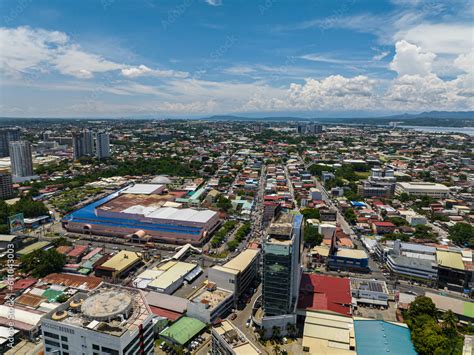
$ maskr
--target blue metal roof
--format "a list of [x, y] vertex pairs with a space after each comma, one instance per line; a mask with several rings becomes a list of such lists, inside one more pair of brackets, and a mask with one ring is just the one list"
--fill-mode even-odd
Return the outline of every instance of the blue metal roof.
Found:
[[354, 323], [357, 354], [365, 355], [368, 354], [385, 354], [408, 355], [415, 355], [417, 354], [411, 341], [410, 330], [406, 327], [383, 321], [377, 320], [355, 320]]
[[138, 220], [114, 218], [98, 216], [95, 213], [96, 207], [116, 197], [120, 192], [116, 192], [90, 204], [85, 206], [84, 207], [65, 216], [62, 220], [69, 222], [69, 221], [74, 222], [101, 225], [116, 227], [129, 228], [137, 230], [141, 229], [159, 231], [171, 233], [175, 233], [195, 235], [200, 235], [201, 229], [197, 227], [185, 226], [181, 226], [170, 224], [151, 223]]

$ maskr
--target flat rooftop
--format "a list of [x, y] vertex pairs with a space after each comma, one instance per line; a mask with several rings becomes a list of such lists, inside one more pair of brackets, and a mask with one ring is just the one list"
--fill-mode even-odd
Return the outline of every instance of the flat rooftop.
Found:
[[247, 337], [232, 323], [228, 320], [225, 320], [218, 324], [213, 327], [213, 331], [214, 331], [221, 336], [234, 352], [235, 354], [240, 355], [246, 355], [261, 354], [257, 347], [249, 341]]
[[190, 300], [191, 302], [198, 303], [208, 304], [211, 309], [215, 308], [218, 305], [230, 296], [232, 296], [232, 292], [218, 288], [213, 290], [209, 290], [205, 284]]
[[89, 293], [78, 293], [69, 301], [61, 305], [52, 312], [47, 315], [46, 318], [74, 327], [85, 328], [111, 335], [119, 337], [128, 331], [134, 331], [152, 314], [141, 291], [131, 288], [106, 284], [104, 284], [94, 291]]
[[241, 272], [248, 268], [248, 267], [258, 255], [259, 255], [260, 251], [255, 249], [246, 249], [228, 262], [226, 264], [222, 265], [223, 268], [235, 270]]

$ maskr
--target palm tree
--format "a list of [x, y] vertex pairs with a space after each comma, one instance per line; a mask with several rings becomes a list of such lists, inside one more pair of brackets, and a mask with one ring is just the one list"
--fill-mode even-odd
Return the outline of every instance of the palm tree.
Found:
[[291, 323], [287, 323], [286, 328], [286, 330], [289, 336], [291, 336], [295, 335], [296, 331], [296, 327], [295, 325]]
[[448, 335], [457, 334], [457, 326], [458, 320], [455, 314], [450, 310], [449, 310], [444, 313], [442, 317], [443, 323], [443, 328]]
[[281, 334], [280, 328], [277, 326], [273, 326], [272, 331], [272, 338], [277, 339], [280, 337], [280, 332]]

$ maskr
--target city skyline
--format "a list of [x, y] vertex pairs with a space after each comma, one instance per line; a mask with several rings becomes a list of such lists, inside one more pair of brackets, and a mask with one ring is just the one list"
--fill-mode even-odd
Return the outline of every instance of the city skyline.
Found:
[[179, 3], [150, 1], [136, 2], [105, 1], [80, 3], [4, 1], [1, 6], [3, 15], [0, 21], [1, 56], [0, 117], [196, 117], [227, 114], [316, 117], [371, 116], [436, 110], [457, 111], [473, 110], [473, 41], [471, 19], [474, 12], [470, 1], [394, 1], [375, 2], [347, 0], [332, 4], [328, 2], [280, 2], [271, 0], [252, 3], [241, 2], [188, 0]]

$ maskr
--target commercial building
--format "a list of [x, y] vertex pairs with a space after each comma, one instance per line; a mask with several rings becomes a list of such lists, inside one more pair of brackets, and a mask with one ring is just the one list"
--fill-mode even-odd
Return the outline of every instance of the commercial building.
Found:
[[90, 204], [64, 217], [62, 221], [63, 228], [71, 232], [122, 237], [129, 235], [134, 239], [147, 241], [149, 239], [171, 244], [185, 244], [200, 245], [208, 239], [212, 233], [219, 225], [220, 221], [218, 212], [206, 209], [165, 207], [166, 202], [173, 201], [177, 198], [172, 192], [168, 193], [164, 191], [165, 186], [158, 184], [136, 184]]
[[302, 277], [298, 305], [298, 315], [306, 317], [309, 311], [315, 311], [341, 315], [346, 317], [350, 317], [352, 313], [351, 308], [352, 300], [351, 295], [350, 280], [346, 278], [335, 277], [315, 274], [310, 274], [304, 273]]
[[262, 353], [233, 323], [225, 319], [224, 321], [216, 325], [211, 328], [212, 342], [211, 353], [214, 355], [257, 355]]
[[229, 314], [234, 304], [234, 298], [232, 292], [219, 288], [213, 283], [209, 282], [201, 288], [196, 291], [189, 299], [190, 303], [188, 304], [187, 315], [208, 324], [212, 324], [219, 318], [223, 318]]
[[369, 258], [367, 254], [364, 250], [359, 249], [355, 249], [339, 248], [335, 249], [331, 248], [327, 261], [328, 268], [332, 270], [342, 270], [362, 272], [370, 272], [369, 263]]
[[13, 186], [12, 179], [12, 175], [8, 173], [0, 173], [0, 199], [8, 199], [14, 196]]
[[105, 354], [128, 355], [140, 353], [145, 354], [154, 354], [154, 346], [153, 315], [142, 292], [134, 289], [105, 284], [92, 292], [88, 293], [78, 292], [68, 301], [44, 316], [41, 321], [41, 325], [45, 354]]
[[383, 306], [388, 306], [389, 293], [385, 281], [381, 281], [373, 279], [372, 280], [366, 279], [354, 278], [350, 278], [351, 289], [351, 293], [354, 301], [358, 304], [369, 304]]
[[20, 178], [29, 177], [34, 175], [31, 145], [28, 141], [11, 141], [10, 144], [10, 149], [11, 169], [13, 178]]
[[[202, 271], [196, 264], [176, 261], [169, 261], [159, 266], [155, 269], [147, 270], [144, 272], [148, 272], [150, 276], [150, 280], [146, 286], [149, 289], [162, 293], [171, 294], [179, 288], [183, 283], [186, 278], [189, 282]], [[138, 278], [146, 276], [142, 274]], [[191, 276], [189, 279], [187, 275]]]
[[462, 323], [467, 324], [472, 324], [474, 321], [474, 302], [451, 297], [445, 295], [441, 295], [437, 293], [429, 292], [425, 292], [425, 296], [431, 298], [436, 307], [439, 311], [444, 312], [451, 310], [458, 318]]
[[467, 269], [464, 263], [462, 254], [460, 250], [437, 250], [436, 254], [438, 266], [438, 286], [441, 288], [446, 288], [453, 291], [471, 293], [472, 277], [472, 270]]
[[415, 355], [417, 354], [411, 341], [410, 331], [406, 325], [402, 323], [388, 322], [380, 320], [358, 319], [354, 319], [355, 339], [357, 346], [357, 354], [392, 354]]
[[354, 322], [352, 318], [334, 314], [310, 311], [306, 315], [303, 334], [303, 340], [302, 344], [304, 353], [315, 354], [338, 355], [356, 355], [356, 345], [354, 329]]
[[427, 196], [435, 198], [448, 198], [450, 190], [447, 186], [438, 183], [424, 182], [399, 182], [396, 186], [396, 193], [398, 194], [405, 193], [412, 196]]
[[122, 277], [127, 274], [130, 270], [134, 268], [140, 263], [142, 259], [142, 255], [139, 253], [130, 251], [122, 250], [115, 255], [104, 263], [96, 267], [95, 272], [95, 276], [113, 279], [117, 279]]
[[19, 141], [20, 139], [20, 132], [19, 128], [1, 128], [0, 131], [0, 158], [7, 157], [10, 155], [10, 142], [15, 141]]
[[174, 322], [171, 326], [166, 328], [161, 332], [160, 331], [160, 336], [165, 339], [176, 345], [181, 346], [185, 346], [192, 339], [200, 333], [206, 328], [206, 324], [203, 322], [197, 319], [189, 317], [181, 317], [178, 321]]
[[208, 269], [208, 280], [211, 282], [216, 283], [218, 287], [228, 290], [234, 293], [235, 299], [238, 299], [246, 290], [257, 275], [258, 270], [260, 250], [256, 249], [246, 249], [224, 265], [216, 265]]
[[104, 132], [98, 132], [96, 135], [96, 157], [99, 159], [109, 158], [110, 156], [110, 136], [108, 133]]
[[263, 277], [262, 300], [264, 316], [262, 320], [262, 326], [266, 329], [271, 329], [276, 326], [284, 329], [288, 323], [294, 324], [296, 320], [296, 309], [302, 272], [301, 261], [303, 226], [303, 215], [282, 214], [268, 227], [268, 234], [265, 239], [263, 245]]

